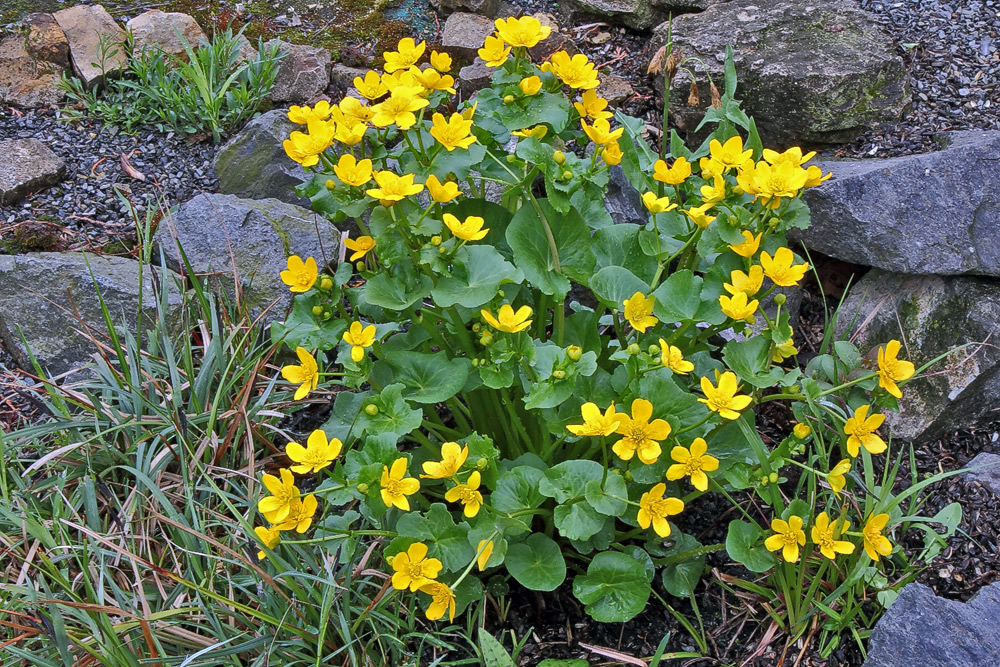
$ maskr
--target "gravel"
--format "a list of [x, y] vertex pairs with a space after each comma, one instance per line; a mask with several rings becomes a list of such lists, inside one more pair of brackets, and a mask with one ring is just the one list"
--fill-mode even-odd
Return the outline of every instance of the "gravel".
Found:
[[[58, 112], [43, 109], [19, 114], [4, 107], [0, 112], [0, 139], [34, 137], [49, 147], [66, 162], [68, 176], [61, 184], [38, 192], [17, 203], [0, 208], [0, 223], [8, 233], [20, 226], [45, 227], [57, 236], [56, 248], [69, 249], [101, 247], [112, 241], [134, 238], [134, 223], [116, 192], [120, 192], [132, 202], [142, 219], [148, 206], [168, 207], [187, 200], [200, 192], [213, 192], [218, 188], [211, 165], [216, 148], [210, 143], [193, 144], [178, 136], [149, 131], [133, 136], [120, 133], [95, 121], [67, 122], [58, 120]], [[121, 163], [123, 154], [133, 169], [145, 176], [145, 181], [130, 176]]]

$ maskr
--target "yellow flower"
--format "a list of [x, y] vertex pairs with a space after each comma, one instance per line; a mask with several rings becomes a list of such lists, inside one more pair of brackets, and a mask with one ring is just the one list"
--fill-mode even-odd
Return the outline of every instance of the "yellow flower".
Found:
[[303, 498], [293, 498], [290, 503], [288, 516], [276, 526], [278, 530], [282, 531], [293, 530], [298, 533], [305, 533], [311, 525], [318, 507], [318, 502], [315, 496], [311, 494]]
[[315, 284], [318, 274], [318, 268], [316, 262], [312, 257], [308, 257], [304, 262], [298, 255], [293, 255], [287, 258], [287, 270], [280, 271], [280, 276], [283, 283], [289, 286], [291, 292], [296, 293], [303, 293], [308, 291]]
[[717, 470], [720, 462], [714, 457], [707, 454], [707, 444], [705, 440], [699, 437], [694, 439], [689, 449], [679, 445], [672, 448], [670, 457], [677, 462], [669, 467], [666, 474], [666, 478], [671, 481], [675, 481], [687, 476], [691, 478], [692, 485], [701, 492], [707, 491], [709, 478], [705, 473]]
[[756, 299], [748, 302], [748, 295], [744, 292], [738, 291], [731, 297], [724, 295], [719, 296], [719, 301], [722, 312], [728, 317], [735, 320], [745, 320], [751, 317], [757, 310], [759, 303]]
[[456, 93], [454, 86], [456, 80], [451, 75], [445, 74], [441, 74], [434, 69], [429, 68], [424, 70], [418, 70], [413, 73], [415, 77], [427, 91], [444, 91], [452, 95]]
[[745, 258], [752, 258], [756, 253], [759, 247], [760, 242], [762, 238], [762, 232], [754, 236], [752, 232], [747, 231], [743, 231], [742, 234], [745, 240], [739, 244], [730, 244], [729, 248], [739, 255]]
[[738, 135], [729, 139], [723, 144], [715, 139], [711, 140], [709, 146], [711, 159], [722, 166], [723, 171], [743, 166], [746, 162], [752, 159], [753, 151], [749, 149], [744, 150], [743, 139]]
[[394, 588], [398, 590], [404, 590], [408, 588], [412, 593], [437, 578], [443, 566], [440, 560], [433, 558], [426, 558], [428, 551], [427, 545], [421, 542], [415, 542], [408, 547], [407, 551], [386, 558], [387, 562], [394, 571], [391, 581]]
[[457, 148], [466, 149], [478, 140], [471, 133], [472, 121], [464, 119], [460, 113], [453, 114], [450, 119], [445, 119], [442, 113], [434, 113], [432, 118], [433, 122], [430, 133], [436, 140], [450, 152]]
[[709, 203], [698, 207], [692, 207], [688, 209], [683, 209], [682, 212], [686, 215], [700, 228], [706, 228], [710, 223], [716, 219], [716, 216], [708, 216], [707, 213], [715, 204]]
[[624, 128], [619, 128], [613, 131], [611, 130], [609, 121], [605, 119], [596, 119], [591, 126], [587, 125], [586, 120], [581, 119], [581, 124], [585, 133], [594, 143], [602, 146], [618, 140], [624, 132]]
[[720, 175], [714, 175], [713, 186], [705, 185], [700, 188], [701, 197], [704, 204], [713, 204], [717, 203], [725, 198], [726, 187], [725, 179]]
[[478, 543], [476, 550], [477, 552], [477, 565], [480, 571], [485, 570], [488, 562], [494, 550], [494, 544], [492, 541], [482, 540]]
[[782, 153], [778, 153], [770, 149], [763, 149], [762, 154], [763, 159], [770, 164], [775, 165], [785, 162], [789, 162], [795, 166], [802, 166], [816, 155], [815, 150], [803, 155], [801, 147], [792, 147]]
[[545, 125], [539, 125], [519, 130], [511, 131], [511, 135], [521, 138], [535, 137], [540, 140], [545, 137], [548, 131], [548, 127]]
[[293, 400], [300, 400], [306, 397], [309, 392], [317, 388], [319, 379], [318, 365], [314, 357], [305, 349], [297, 346], [296, 353], [301, 365], [287, 365], [281, 368], [281, 376], [290, 383], [300, 385], [294, 395]]
[[718, 385], [716, 388], [707, 377], [701, 377], [700, 384], [706, 398], [697, 400], [703, 403], [711, 410], [719, 413], [722, 418], [733, 420], [739, 418], [739, 412], [747, 408], [753, 400], [751, 396], [737, 394], [739, 388], [736, 375], [732, 371], [727, 371], [717, 378]]
[[497, 317], [494, 317], [491, 311], [485, 308], [481, 310], [480, 314], [485, 321], [492, 327], [502, 332], [511, 333], [517, 333], [526, 329], [531, 325], [532, 321], [530, 318], [532, 314], [532, 309], [528, 306], [522, 306], [515, 312], [510, 304], [504, 304], [499, 308]]
[[682, 352], [679, 347], [669, 345], [664, 339], [660, 338], [658, 341], [661, 351], [661, 363], [668, 368], [674, 373], [681, 374], [687, 374], [694, 369], [694, 364], [683, 359]]
[[869, 517], [862, 531], [864, 540], [863, 546], [866, 553], [871, 559], [877, 562], [880, 560], [880, 556], [887, 556], [891, 554], [893, 547], [891, 543], [882, 533], [890, 517], [886, 512]]
[[761, 253], [760, 262], [766, 276], [779, 286], [788, 287], [796, 285], [804, 276], [809, 267], [808, 262], [798, 265], [794, 265], [795, 258], [791, 250], [786, 247], [781, 247], [776, 250], [773, 258], [765, 251]]
[[[257, 537], [267, 549], [273, 550], [280, 542], [280, 531], [274, 526], [266, 527], [258, 526], [253, 529]], [[257, 555], [259, 560], [264, 559], [267, 555], [264, 550], [258, 550]]]
[[399, 40], [396, 52], [384, 52], [383, 55], [385, 62], [384, 70], [389, 73], [399, 70], [404, 70], [416, 64], [423, 53], [425, 49], [425, 42], [416, 45], [413, 39], [408, 37]]
[[654, 215], [662, 212], [666, 212], [677, 208], [677, 204], [672, 204], [667, 196], [661, 197], [657, 197], [655, 192], [650, 191], [643, 193], [642, 198], [643, 203], [649, 212]]
[[662, 538], [667, 538], [671, 533], [671, 528], [666, 517], [672, 515], [680, 514], [684, 509], [684, 502], [677, 498], [670, 497], [664, 498], [666, 487], [664, 483], [658, 483], [640, 498], [637, 520], [641, 528], [648, 529], [651, 523], [656, 534]]
[[424, 462], [422, 466], [424, 473], [420, 477], [434, 479], [447, 479], [455, 476], [466, 461], [469, 454], [469, 446], [460, 447], [456, 442], [444, 442], [441, 448], [441, 462], [430, 461]]
[[502, 39], [494, 36], [488, 36], [485, 40], [484, 46], [477, 51], [478, 55], [484, 62], [487, 67], [495, 68], [503, 65], [508, 59], [511, 49]]
[[424, 90], [412, 72], [409, 69], [391, 73], [382, 74], [381, 80], [389, 92], [401, 86], [420, 89], [419, 93], [422, 94]]
[[616, 432], [624, 436], [611, 448], [619, 458], [626, 461], [630, 460], [636, 455], [643, 464], [651, 464], [657, 461], [662, 451], [659, 441], [666, 439], [670, 434], [672, 429], [668, 422], [659, 418], [649, 422], [653, 409], [652, 403], [646, 399], [638, 398], [633, 400], [631, 407], [632, 414], [618, 413], [615, 417], [618, 422]]
[[466, 120], [472, 120], [474, 116], [476, 109], [478, 105], [478, 101], [473, 101], [472, 105], [461, 111], [462, 117]]
[[466, 483], [457, 485], [446, 492], [445, 497], [446, 501], [451, 502], [460, 501], [464, 508], [464, 516], [468, 518], [476, 517], [482, 505], [483, 499], [482, 494], [478, 491], [481, 481], [481, 476], [480, 471], [476, 470], [471, 473]]
[[467, 216], [464, 222], [460, 222], [457, 217], [449, 213], [443, 214], [443, 222], [455, 237], [465, 241], [476, 241], [485, 238], [489, 231], [489, 228], [483, 229], [484, 221], [483, 217], [473, 216]]
[[339, 121], [348, 125], [353, 126], [359, 123], [366, 123], [371, 120], [374, 114], [374, 108], [363, 105], [356, 97], [347, 96], [340, 102], [339, 108], [343, 114]]
[[832, 172], [829, 172], [824, 175], [820, 167], [813, 165], [806, 168], [806, 180], [803, 187], [806, 188], [816, 187], [833, 176]]
[[332, 111], [330, 103], [325, 100], [320, 100], [314, 107], [293, 105], [289, 108], [288, 117], [291, 122], [302, 125], [307, 125], [311, 121], [326, 121], [330, 116]]
[[652, 314], [655, 302], [655, 297], [651, 296], [647, 297], [641, 292], [635, 292], [631, 298], [623, 300], [623, 306], [624, 316], [635, 330], [645, 334], [646, 329], [657, 324], [660, 320]]
[[848, 453], [853, 457], [857, 457], [862, 445], [869, 453], [875, 455], [880, 454], [887, 449], [887, 445], [881, 437], [877, 435], [876, 431], [883, 423], [886, 415], [880, 414], [867, 415], [871, 406], [863, 405], [856, 409], [853, 416], [846, 421], [844, 428], [845, 434], [849, 436], [847, 442]]
[[789, 337], [786, 341], [780, 344], [776, 345], [772, 357], [772, 361], [776, 363], [782, 363], [785, 359], [797, 354], [798, 352], [797, 348], [794, 344], [794, 337]]
[[434, 174], [430, 174], [427, 178], [425, 184], [430, 195], [433, 200], [439, 203], [445, 203], [454, 199], [460, 195], [458, 184], [453, 181], [447, 180], [442, 184]]
[[336, 141], [348, 146], [353, 146], [361, 142], [367, 130], [367, 123], [350, 123], [345, 121], [336, 124], [334, 138]]
[[360, 362], [365, 356], [365, 349], [373, 345], [376, 337], [376, 327], [373, 325], [364, 326], [359, 320], [351, 323], [350, 328], [343, 335], [343, 340], [351, 346], [351, 359], [356, 363]]
[[851, 554], [855, 549], [855, 545], [849, 542], [837, 539], [849, 529], [850, 523], [845, 520], [836, 520], [831, 523], [826, 511], [817, 516], [811, 531], [812, 540], [819, 548], [822, 555], [832, 560], [839, 554]]
[[619, 423], [616, 417], [617, 413], [613, 401], [603, 414], [594, 402], [586, 402], [581, 407], [581, 414], [584, 424], [567, 425], [567, 429], [572, 433], [578, 436], [591, 436], [602, 437], [610, 435], [616, 431]]
[[798, 561], [799, 557], [800, 546], [805, 546], [806, 538], [803, 528], [803, 521], [801, 517], [792, 514], [787, 522], [777, 518], [772, 520], [771, 528], [776, 534], [769, 537], [765, 540], [765, 547], [770, 551], [782, 550], [782, 557], [785, 562], [793, 563]]
[[426, 616], [428, 620], [434, 621], [442, 619], [446, 610], [449, 614], [449, 622], [453, 621], [455, 616], [456, 606], [455, 595], [448, 585], [437, 581], [433, 581], [420, 586], [420, 591], [431, 596], [432, 600], [426, 611]]
[[902, 397], [902, 393], [896, 383], [908, 379], [914, 375], [915, 368], [913, 363], [897, 358], [901, 345], [899, 340], [890, 340], [884, 348], [880, 347], [878, 353], [878, 364], [879, 386], [898, 399]]
[[399, 176], [388, 170], [375, 172], [374, 179], [379, 187], [366, 190], [366, 194], [380, 201], [383, 206], [390, 206], [394, 203], [400, 201], [406, 197], [418, 194], [424, 189], [424, 185], [413, 182], [414, 174]]
[[452, 58], [448, 53], [444, 52], [432, 51], [429, 57], [429, 61], [432, 67], [438, 71], [444, 73], [450, 71], [452, 64]]
[[600, 152], [600, 156], [608, 165], [613, 166], [618, 164], [622, 161], [623, 154], [617, 141], [612, 141], [605, 145]]
[[283, 144], [286, 154], [293, 160], [305, 167], [315, 166], [319, 161], [319, 155], [332, 145], [334, 137], [334, 128], [325, 122], [313, 120], [308, 125], [308, 133], [293, 131]]
[[340, 158], [338, 162], [334, 167], [334, 171], [337, 177], [345, 184], [350, 186], [359, 187], [368, 183], [372, 177], [372, 162], [369, 158], [358, 161], [351, 153], [345, 153]]
[[581, 118], [602, 119], [609, 119], [613, 117], [613, 113], [608, 110], [608, 101], [597, 94], [596, 90], [591, 89], [583, 91], [580, 102], [574, 102], [574, 106]]
[[839, 498], [840, 493], [846, 485], [846, 479], [845, 475], [851, 470], [851, 461], [848, 459], [843, 459], [837, 463], [834, 467], [826, 476], [827, 480], [836, 496]]
[[797, 423], [793, 428], [793, 434], [796, 438], [803, 439], [807, 438], [812, 432], [811, 428], [808, 424], [802, 423]]
[[571, 57], [565, 50], [552, 54], [548, 63], [543, 66], [543, 71], [550, 71], [571, 88], [584, 90], [597, 88], [599, 81], [594, 64], [583, 54], [577, 54]]
[[531, 16], [525, 16], [520, 18], [495, 19], [495, 26], [499, 37], [513, 47], [522, 47], [531, 48], [550, 35], [552, 29], [548, 26], [543, 26], [538, 19]]
[[428, 105], [429, 101], [420, 96], [422, 88], [415, 86], [400, 86], [394, 88], [388, 98], [372, 107], [374, 113], [371, 119], [372, 124], [376, 127], [386, 127], [394, 124], [403, 130], [410, 129], [416, 122], [416, 116], [414, 112]]
[[761, 200], [764, 205], [770, 208], [776, 208], [780, 205], [781, 199], [795, 197], [805, 185], [808, 171], [789, 162], [783, 162], [773, 166], [761, 161], [755, 165], [751, 162], [741, 167], [737, 175], [738, 185], [746, 192], [754, 195], [756, 200]]
[[531, 76], [521, 80], [519, 83], [519, 87], [523, 94], [527, 96], [534, 96], [540, 92], [542, 85], [541, 79], [537, 76]]
[[711, 157], [704, 157], [699, 160], [699, 167], [702, 177], [707, 180], [714, 179], [714, 176], [723, 174], [725, 169], [724, 165]]
[[369, 236], [361, 236], [355, 240], [348, 237], [344, 241], [345, 246], [352, 251], [352, 255], [349, 257], [349, 261], [354, 261], [365, 256], [369, 252], [373, 250], [376, 246], [375, 240]]
[[363, 78], [359, 77], [355, 77], [353, 81], [354, 86], [358, 93], [367, 99], [374, 101], [388, 93], [388, 88], [378, 73], [374, 71], [368, 71]]
[[263, 514], [265, 518], [273, 524], [278, 524], [285, 520], [289, 514], [292, 500], [300, 494], [294, 483], [294, 477], [290, 470], [283, 468], [279, 470], [280, 478], [270, 474], [263, 474], [262, 482], [271, 495], [263, 498], [258, 502], [258, 510]]
[[764, 277], [763, 268], [758, 265], [752, 265], [748, 273], [738, 270], [731, 271], [730, 283], [724, 283], [724, 287], [726, 291], [733, 295], [744, 293], [748, 296], [752, 296], [756, 294], [762, 286]]
[[661, 160], [657, 160], [654, 164], [654, 172], [653, 176], [654, 180], [671, 185], [678, 185], [682, 183], [691, 175], [692, 171], [690, 162], [685, 157], [678, 157], [668, 169], [665, 161]]
[[341, 451], [343, 444], [337, 437], [328, 441], [324, 430], [316, 429], [308, 436], [306, 448], [294, 441], [288, 443], [285, 449], [287, 457], [297, 464], [290, 467], [291, 471], [300, 474], [318, 473], [322, 469], [332, 464]]
[[383, 466], [383, 471], [380, 481], [380, 495], [385, 505], [390, 508], [394, 506], [409, 512], [410, 506], [407, 496], [415, 494], [420, 488], [419, 479], [406, 477], [408, 461], [405, 457], [399, 457], [393, 463], [391, 469], [387, 466]]

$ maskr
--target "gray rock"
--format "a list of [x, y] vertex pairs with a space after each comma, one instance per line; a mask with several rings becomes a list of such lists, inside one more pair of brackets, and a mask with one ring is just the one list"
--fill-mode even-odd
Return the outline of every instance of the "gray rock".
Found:
[[973, 469], [961, 476], [967, 481], [978, 483], [986, 487], [994, 494], [1000, 496], [1000, 456], [986, 452], [981, 452], [974, 457], [965, 467]]
[[1000, 584], [995, 583], [981, 589], [973, 599], [966, 603], [937, 597], [929, 587], [914, 582], [906, 585], [872, 631], [865, 667], [994, 667], [1000, 663]]
[[849, 160], [824, 163], [824, 170], [834, 172], [834, 179], [807, 191], [805, 198], [811, 209], [812, 227], [796, 235], [809, 247], [842, 260], [905, 273], [961, 274], [966, 273], [1000, 276], [1000, 158], [1000, 133], [977, 130], [946, 134], [948, 146], [937, 152], [878, 160]]
[[233, 295], [234, 273], [238, 276], [244, 301], [255, 317], [267, 311], [265, 321], [281, 318], [291, 301], [291, 294], [280, 278], [280, 271], [285, 269], [288, 255], [313, 256], [321, 268], [337, 259], [340, 234], [327, 220], [303, 208], [274, 199], [250, 200], [224, 194], [202, 194], [181, 205], [175, 214], [161, 222], [153, 240], [162, 251], [171, 270], [181, 271], [178, 241], [196, 274], [213, 274], [216, 285]]
[[[12, 355], [16, 364], [26, 370], [33, 370], [28, 349], [47, 373], [57, 375], [84, 365], [98, 351], [93, 342], [76, 330], [90, 330], [96, 339], [107, 344], [107, 330], [95, 286], [96, 282], [116, 326], [123, 325], [134, 334], [139, 307], [140, 263], [129, 258], [54, 252], [0, 256], [0, 342]], [[175, 281], [180, 277], [155, 267], [144, 267], [142, 292], [143, 316], [147, 323], [153, 321], [158, 297], [154, 284], [168, 291], [167, 325], [175, 326], [182, 297]], [[27, 349], [21, 339], [22, 335], [27, 342]]]
[[578, 20], [587, 17], [593, 17], [609, 19], [616, 24], [621, 24], [637, 30], [648, 30], [666, 18], [666, 14], [653, 7], [650, 0], [569, 0], [571, 20]]
[[128, 21], [125, 26], [133, 33], [135, 50], [158, 49], [185, 62], [189, 61], [185, 45], [194, 50], [203, 43], [207, 43], [208, 39], [196, 20], [188, 14], [177, 12], [165, 12], [158, 10], [150, 10]]
[[457, 12], [466, 12], [476, 14], [490, 18], [501, 18], [500, 10], [503, 4], [498, 0], [431, 0], [431, 4], [435, 7], [442, 16]]
[[272, 40], [265, 43], [266, 48], [278, 44], [278, 53], [282, 56], [278, 64], [278, 71], [270, 96], [273, 101], [299, 104], [307, 102], [325, 92], [330, 80], [331, 53], [327, 50], [317, 47], [293, 44], [279, 40]]
[[631, 223], [645, 225], [649, 220], [649, 213], [642, 202], [640, 194], [630, 183], [619, 165], [615, 165], [609, 169], [609, 182], [605, 200], [605, 208], [611, 216], [615, 223]]
[[985, 346], [975, 345], [953, 353], [930, 369], [930, 376], [907, 382], [902, 388], [903, 398], [899, 402], [900, 412], [885, 412], [894, 437], [906, 440], [930, 441], [958, 428], [973, 428], [996, 418], [994, 409], [1000, 399], [1000, 349], [994, 344], [1000, 324], [1000, 282], [994, 279], [967, 277], [915, 276], [873, 270], [851, 288], [841, 308], [835, 333], [841, 338], [852, 338], [862, 354], [874, 359], [878, 348], [894, 338], [903, 342], [900, 358], [907, 358], [918, 367], [959, 345], [987, 341]]
[[334, 63], [331, 68], [331, 83], [338, 88], [345, 91], [354, 89], [354, 79], [358, 77], [363, 79], [367, 72], [372, 70], [368, 68], [351, 67], [338, 63]]
[[25, 37], [18, 35], [11, 35], [0, 40], [0, 101], [24, 108], [36, 108], [57, 104], [65, 98], [65, 93], [58, 86], [65, 68], [49, 62], [32, 57], [27, 50]]
[[490, 86], [492, 76], [495, 71], [493, 68], [487, 67], [482, 59], [476, 57], [471, 64], [461, 68], [459, 72], [458, 81], [460, 89], [463, 95], [468, 98], [477, 91]]
[[65, 164], [59, 157], [37, 139], [30, 138], [0, 141], [0, 205], [12, 203], [22, 198], [30, 192], [49, 186], [59, 181], [65, 173]]
[[597, 94], [606, 99], [612, 105], [616, 105], [626, 100], [636, 93], [629, 81], [619, 76], [602, 74], [600, 77], [600, 84], [597, 89]]
[[486, 37], [492, 34], [495, 30], [494, 22], [486, 17], [464, 12], [455, 12], [448, 17], [442, 29], [441, 38], [441, 47], [457, 58], [468, 61], [473, 60], [476, 56], [478, 49], [482, 48]]
[[536, 13], [532, 16], [540, 21], [541, 25], [549, 27], [551, 31], [549, 36], [530, 49], [529, 53], [534, 62], [539, 63], [547, 59], [556, 51], [563, 50], [572, 56], [579, 52], [575, 43], [569, 33], [561, 29], [554, 15], [547, 13]]
[[53, 17], [65, 34], [68, 42], [73, 69], [79, 78], [90, 88], [102, 84], [105, 75], [118, 74], [128, 60], [120, 44], [125, 38], [125, 33], [102, 5], [76, 5], [53, 13]]
[[69, 53], [69, 44], [65, 34], [51, 14], [43, 13], [31, 13], [21, 21], [27, 32], [24, 42], [26, 50], [31, 58], [37, 61], [43, 61], [65, 69], [70, 68]]
[[294, 188], [309, 179], [309, 175], [299, 164], [290, 159], [284, 151], [283, 144], [292, 131], [304, 129], [288, 120], [287, 110], [275, 109], [255, 118], [218, 150], [214, 162], [214, 169], [219, 182], [220, 192], [250, 199], [272, 198], [309, 207], [309, 199], [295, 196]]
[[[894, 50], [892, 40], [879, 26], [876, 20], [851, 0], [833, 0], [811, 3], [775, 0], [736, 0], [713, 5], [700, 14], [682, 14], [673, 20], [673, 44], [687, 57], [695, 56], [703, 60], [720, 89], [723, 78], [726, 45], [733, 45], [739, 84], [737, 96], [744, 101], [744, 110], [754, 118], [766, 145], [778, 146], [805, 143], [846, 143], [868, 128], [899, 119], [910, 98], [905, 66]], [[695, 131], [712, 99], [708, 81], [700, 66], [693, 65], [699, 89], [700, 106], [687, 107], [690, 80], [686, 74], [679, 72], [672, 85], [670, 102], [672, 119], [684, 130]], [[655, 29], [648, 52], [655, 53], [666, 41], [668, 26], [665, 22]], [[657, 90], [663, 89], [663, 74], [658, 75]]]

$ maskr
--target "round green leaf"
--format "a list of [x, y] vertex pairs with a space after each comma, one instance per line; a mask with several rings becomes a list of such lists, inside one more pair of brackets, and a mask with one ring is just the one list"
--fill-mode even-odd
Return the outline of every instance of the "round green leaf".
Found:
[[505, 562], [508, 572], [521, 584], [530, 590], [547, 591], [555, 590], [566, 578], [566, 565], [559, 546], [552, 539], [541, 533], [534, 533], [523, 542], [509, 545]]
[[620, 516], [627, 510], [627, 504], [624, 500], [628, 498], [628, 493], [625, 481], [621, 475], [609, 473], [602, 489], [600, 479], [591, 479], [585, 486], [585, 497], [587, 501], [597, 512], [609, 516]]
[[590, 287], [593, 292], [606, 306], [621, 310], [625, 299], [631, 298], [637, 292], [647, 294], [649, 289], [648, 285], [629, 270], [621, 266], [608, 266], [599, 270], [590, 280]]
[[573, 584], [574, 595], [586, 605], [585, 609], [590, 616], [600, 622], [624, 622], [633, 618], [643, 610], [651, 593], [651, 588], [642, 564], [625, 554], [611, 551], [598, 554], [591, 563], [586, 574], [577, 576]]
[[776, 565], [776, 557], [762, 545], [755, 545], [764, 532], [756, 525], [739, 520], [733, 520], [729, 524], [726, 542], [726, 549], [731, 558], [745, 566], [749, 570], [756, 573], [765, 572]]

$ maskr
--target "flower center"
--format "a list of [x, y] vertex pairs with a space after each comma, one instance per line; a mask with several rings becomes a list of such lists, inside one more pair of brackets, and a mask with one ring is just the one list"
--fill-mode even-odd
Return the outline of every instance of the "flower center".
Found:
[[781, 534], [782, 542], [787, 545], [791, 545], [797, 543], [797, 538], [794, 532], [789, 531]]
[[626, 429], [625, 438], [628, 442], [630, 447], [635, 448], [639, 447], [647, 438], [646, 429], [641, 425], [633, 422]]
[[689, 475], [702, 470], [703, 465], [702, 461], [700, 457], [693, 457], [685, 463], [685, 471]]
[[400, 480], [390, 479], [385, 486], [387, 492], [391, 495], [403, 495], [400, 490]]
[[411, 562], [407, 570], [408, 576], [412, 579], [420, 579], [424, 577], [422, 569], [422, 563], [417, 562], [415, 563]]

